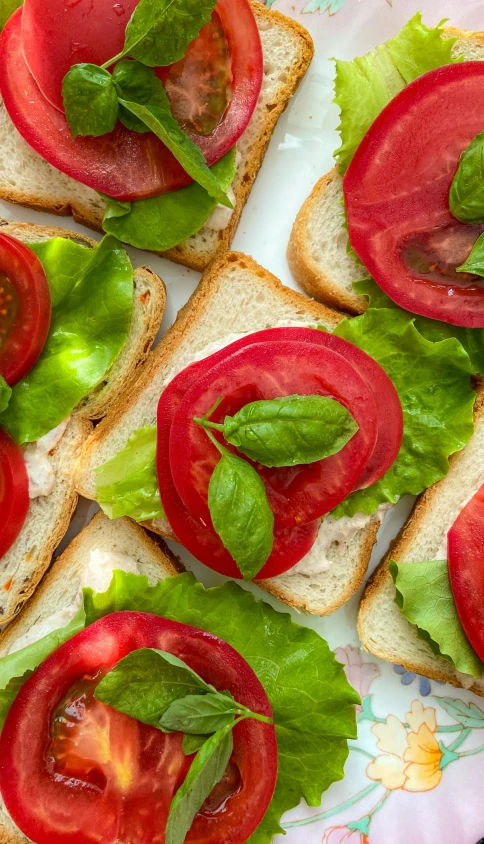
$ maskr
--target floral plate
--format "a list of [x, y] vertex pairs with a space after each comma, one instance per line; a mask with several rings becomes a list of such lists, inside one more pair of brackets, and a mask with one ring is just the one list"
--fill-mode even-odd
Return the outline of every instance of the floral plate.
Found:
[[[349, 680], [362, 696], [357, 741], [352, 741], [344, 781], [331, 786], [318, 809], [302, 804], [284, 817], [285, 837], [277, 836], [274, 844], [398, 844], [484, 844], [484, 810], [482, 776], [484, 772], [484, 699], [416, 676], [360, 652], [355, 623], [358, 600], [358, 595], [332, 616], [323, 619], [293, 614], [298, 622], [314, 628], [326, 638], [346, 667]], [[278, 124], [267, 155], [243, 215], [233, 247], [249, 253], [291, 287], [296, 288], [285, 259], [285, 251], [294, 217], [316, 181], [333, 166], [332, 153], [337, 146], [338, 113], [333, 99], [331, 56], [351, 59], [397, 33], [404, 23], [417, 11], [422, 11], [425, 24], [434, 25], [443, 17], [464, 29], [484, 30], [484, 0], [271, 0], [267, 4], [301, 22], [313, 35], [317, 55], [300, 89]], [[199, 275], [144, 252], [129, 250], [136, 266], [148, 262], [165, 280], [168, 290], [168, 305], [161, 336], [193, 290]], [[404, 500], [388, 514], [372, 557], [372, 568], [376, 565], [408, 514], [412, 502]], [[52, 217], [0, 202], [0, 217], [52, 225]], [[184, 553], [180, 556], [207, 586], [223, 581]], [[66, 540], [82, 527], [94, 509], [84, 501], [79, 508]], [[74, 230], [84, 231], [68, 217], [62, 224]], [[284, 609], [276, 600], [264, 595], [276, 608]]]

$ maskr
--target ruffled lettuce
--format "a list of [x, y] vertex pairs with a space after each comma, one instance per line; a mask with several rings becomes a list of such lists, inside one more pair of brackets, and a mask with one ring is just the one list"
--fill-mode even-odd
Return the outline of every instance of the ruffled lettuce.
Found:
[[[131, 202], [121, 202], [106, 196], [106, 208], [103, 223], [103, 230], [138, 248], [156, 251], [165, 251], [177, 245], [200, 230], [217, 204], [217, 200], [210, 196], [205, 189], [195, 182], [180, 190], [157, 196]], [[236, 170], [236, 152], [235, 147], [211, 168], [224, 192], [234, 181]]]
[[437, 27], [430, 29], [423, 24], [421, 14], [417, 13], [395, 37], [380, 45], [362, 57], [358, 57], [351, 61], [336, 60], [335, 101], [340, 106], [340, 124], [338, 128], [342, 145], [334, 152], [341, 173], [345, 172], [358, 146], [373, 122], [387, 104], [409, 83], [432, 69], [461, 60], [453, 58], [452, 53], [456, 38], [443, 38], [443, 20]]
[[[343, 778], [345, 761], [348, 754], [348, 739], [356, 737], [355, 704], [359, 703], [359, 696], [348, 683], [343, 669], [326, 643], [315, 631], [295, 624], [287, 613], [280, 613], [233, 582], [207, 590], [188, 573], [167, 579], [151, 587], [146, 577], [115, 571], [109, 589], [104, 593], [95, 593], [90, 589], [84, 589], [85, 624], [89, 625], [109, 613], [126, 610], [146, 612], [200, 628], [220, 637], [233, 646], [249, 663], [263, 685], [273, 708], [279, 755], [279, 772], [274, 797], [262, 822], [250, 840], [250, 844], [269, 844], [275, 835], [283, 831], [279, 823], [282, 813], [298, 805], [302, 796], [310, 806], [318, 806], [323, 792], [334, 782]], [[46, 639], [9, 657], [8, 671], [5, 667], [5, 658], [0, 661], [0, 687], [10, 683], [11, 698], [15, 693], [15, 685], [27, 667], [32, 671], [53, 649]], [[75, 634], [65, 628], [57, 633], [60, 643]], [[19, 668], [15, 674], [15, 659]]]
[[[470, 359], [473, 373], [484, 375], [484, 329], [475, 329], [456, 326], [447, 323], [421, 316], [415, 316], [414, 324], [419, 333], [428, 340], [435, 342], [454, 337], [459, 341], [468, 354]], [[391, 308], [407, 313], [389, 298], [370, 276], [368, 278], [352, 284], [357, 294], [368, 297], [370, 308]]]
[[394, 503], [405, 494], [417, 495], [447, 474], [449, 456], [464, 447], [473, 434], [473, 406], [476, 395], [470, 380], [472, 368], [468, 355], [458, 340], [454, 337], [435, 342], [425, 339], [416, 328], [414, 316], [400, 309], [388, 308], [371, 308], [360, 317], [343, 320], [333, 332], [359, 347], [380, 364], [390, 377], [399, 395], [404, 415], [404, 432], [402, 446], [394, 464], [379, 481], [368, 488], [354, 493], [333, 512], [336, 517], [344, 515], [352, 516], [359, 512], [371, 514], [383, 503]]
[[458, 671], [480, 678], [484, 672], [484, 665], [474, 651], [467, 638], [461, 625], [456, 608], [449, 579], [447, 560], [407, 563], [400, 565], [394, 561], [390, 562], [389, 568], [396, 587], [396, 601], [402, 612], [409, 622], [416, 626], [419, 637], [430, 645], [434, 653], [452, 663]]
[[157, 430], [155, 426], [147, 426], [132, 432], [125, 448], [119, 452], [110, 460], [95, 470], [97, 482], [96, 498], [106, 515], [113, 519], [123, 516], [128, 516], [138, 522], [165, 516], [160, 497], [156, 469], [156, 454]]
[[64, 238], [29, 244], [41, 261], [48, 279], [52, 300], [52, 318], [49, 334], [43, 350], [33, 369], [13, 387], [8, 407], [0, 414], [0, 423], [19, 444], [37, 440], [61, 423], [72, 411], [102, 380], [124, 347], [130, 331], [133, 303], [133, 271], [128, 255], [114, 237], [107, 236], [93, 249]]
[[10, 17], [23, 2], [23, 0], [3, 0], [0, 4], [0, 32], [7, 22]]

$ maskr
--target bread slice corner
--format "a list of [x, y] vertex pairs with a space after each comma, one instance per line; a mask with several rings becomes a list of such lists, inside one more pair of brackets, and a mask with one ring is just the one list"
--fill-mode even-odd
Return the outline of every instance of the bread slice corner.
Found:
[[[228, 249], [234, 236], [243, 209], [262, 163], [277, 121], [295, 92], [311, 61], [314, 51], [312, 39], [306, 29], [290, 18], [267, 8], [257, 0], [250, 0], [261, 37], [264, 60], [264, 73], [262, 89], [255, 111], [247, 128], [236, 144], [240, 159], [233, 187], [236, 199], [235, 209], [229, 224], [223, 231], [215, 231], [205, 225], [199, 232], [164, 254], [167, 258], [201, 272], [220, 254]], [[72, 215], [76, 221], [101, 232], [105, 203], [99, 194], [72, 179], [50, 165], [23, 140], [12, 123], [0, 97], [0, 199], [60, 215]]]
[[472, 438], [465, 448], [451, 457], [449, 473], [419, 497], [409, 519], [390, 550], [368, 582], [360, 604], [357, 626], [363, 649], [386, 661], [404, 666], [408, 670], [430, 678], [466, 688], [484, 697], [484, 679], [476, 679], [458, 672], [449, 661], [435, 655], [429, 645], [417, 636], [417, 628], [406, 619], [395, 601], [396, 591], [388, 566], [392, 558], [401, 564], [435, 559], [446, 535], [462, 508], [484, 481], [484, 386], [480, 385], [475, 406], [475, 430]]
[[[355, 293], [352, 284], [367, 275], [364, 266], [351, 254], [347, 252], [348, 235], [344, 224], [342, 179], [336, 167], [318, 181], [298, 213], [292, 230], [288, 247], [288, 261], [295, 279], [306, 292], [317, 300], [353, 314], [363, 313], [367, 308], [367, 299]], [[466, 61], [484, 60], [484, 32], [463, 31], [453, 27], [446, 27], [444, 37], [453, 37], [457, 39], [453, 49], [454, 56], [463, 55]]]
[[[98, 426], [86, 442], [76, 468], [75, 484], [78, 492], [87, 498], [96, 499], [96, 469], [124, 448], [131, 433], [144, 425], [155, 425], [158, 401], [168, 375], [185, 354], [195, 354], [209, 344], [220, 340], [227, 335], [258, 331], [281, 322], [298, 323], [302, 325], [320, 324], [331, 330], [342, 318], [342, 314], [314, 302], [282, 285], [279, 280], [249, 257], [241, 253], [229, 252], [220, 257], [206, 272], [197, 289], [180, 313], [164, 339], [151, 355], [139, 378]], [[260, 582], [261, 587], [289, 605], [307, 612], [324, 615], [334, 611], [359, 588], [366, 572], [379, 523], [375, 516], [367, 526], [356, 533], [351, 546], [346, 549], [339, 547], [337, 542], [331, 543], [325, 554], [331, 565], [317, 575], [286, 574]], [[144, 525], [161, 535], [176, 541], [166, 520], [155, 520]], [[325, 531], [324, 520], [320, 530]]]

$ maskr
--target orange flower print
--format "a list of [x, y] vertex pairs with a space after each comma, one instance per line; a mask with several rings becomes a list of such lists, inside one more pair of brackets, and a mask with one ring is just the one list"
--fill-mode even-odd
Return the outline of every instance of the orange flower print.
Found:
[[345, 826], [338, 826], [327, 829], [323, 837], [322, 844], [370, 844], [368, 837], [364, 834], [357, 830], [352, 830]]
[[439, 784], [442, 777], [441, 763], [443, 752], [436, 738], [436, 712], [434, 708], [426, 708], [416, 699], [412, 704], [411, 710], [407, 715], [408, 728], [395, 715], [389, 715], [384, 723], [373, 724], [372, 731], [377, 738], [377, 748], [384, 752], [368, 765], [367, 774], [369, 778], [379, 782], [388, 790], [401, 789], [410, 792], [425, 792], [433, 789]]

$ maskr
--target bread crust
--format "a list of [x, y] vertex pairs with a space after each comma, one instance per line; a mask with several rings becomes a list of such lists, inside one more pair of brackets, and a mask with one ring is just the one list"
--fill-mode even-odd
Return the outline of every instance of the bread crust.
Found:
[[[431, 511], [432, 504], [439, 492], [440, 485], [444, 483], [452, 471], [453, 466], [459, 459], [459, 451], [449, 458], [449, 474], [428, 489], [416, 499], [413, 509], [407, 521], [391, 544], [389, 551], [378, 565], [368, 582], [360, 602], [357, 623], [358, 633], [363, 649], [384, 660], [401, 664], [409, 671], [426, 676], [432, 679], [449, 683], [456, 687], [462, 687], [455, 674], [455, 670], [449, 662], [440, 657], [438, 667], [425, 665], [406, 658], [398, 653], [390, 653], [381, 647], [375, 647], [374, 643], [367, 640], [365, 633], [365, 626], [368, 618], [372, 613], [373, 602], [389, 584], [395, 589], [389, 569], [390, 560], [398, 560], [404, 558], [419, 534], [425, 530], [425, 525]], [[484, 414], [484, 381], [479, 378], [477, 396], [474, 408], [474, 419], [482, 418]], [[484, 683], [475, 681], [469, 688], [476, 694], [484, 696]]]
[[[287, 68], [286, 79], [279, 87], [277, 98], [268, 106], [263, 118], [262, 130], [258, 138], [251, 144], [250, 157], [238, 170], [233, 186], [236, 199], [234, 212], [228, 226], [214, 237], [212, 232], [207, 232], [215, 242], [215, 246], [207, 252], [194, 242], [194, 237], [163, 253], [156, 253], [175, 262], [201, 272], [220, 254], [229, 248], [234, 236], [244, 207], [261, 166], [277, 121], [297, 89], [310, 63], [314, 53], [313, 41], [307, 30], [297, 22], [274, 10], [269, 10], [258, 0], [250, 0], [253, 13], [260, 28], [264, 28], [269, 24], [275, 24], [286, 33], [299, 40], [298, 61]], [[96, 231], [102, 232], [102, 215], [101, 210], [75, 199], [68, 202], [28, 195], [8, 185], [0, 185], [0, 199], [19, 204], [37, 210], [64, 216], [72, 215], [75, 221]], [[208, 231], [203, 226], [200, 233]]]

